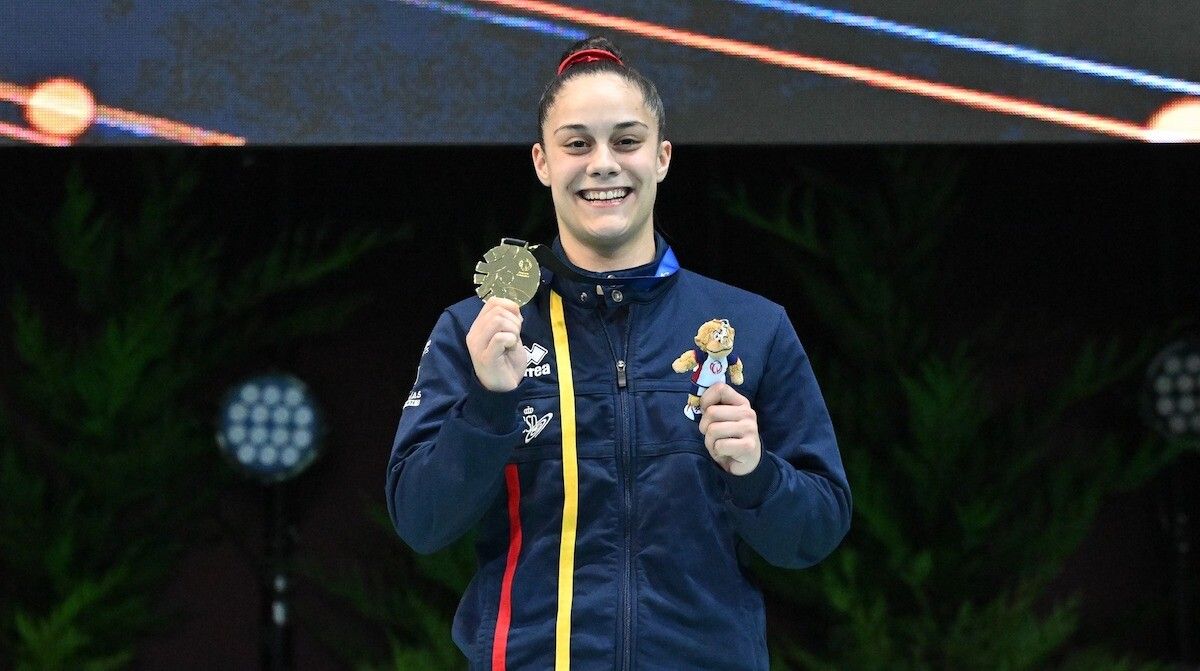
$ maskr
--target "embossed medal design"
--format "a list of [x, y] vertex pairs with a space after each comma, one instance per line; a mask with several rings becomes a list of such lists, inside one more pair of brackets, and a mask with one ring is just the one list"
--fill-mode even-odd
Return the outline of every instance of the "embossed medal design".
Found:
[[484, 300], [494, 296], [511, 300], [521, 305], [528, 303], [536, 293], [540, 280], [540, 266], [524, 241], [504, 238], [499, 245], [487, 251], [484, 255], [484, 260], [476, 264], [474, 280], [477, 295]]

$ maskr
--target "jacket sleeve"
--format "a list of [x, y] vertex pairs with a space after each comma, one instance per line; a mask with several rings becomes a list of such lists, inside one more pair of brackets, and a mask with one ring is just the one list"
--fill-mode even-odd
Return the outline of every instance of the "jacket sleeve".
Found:
[[485, 390], [478, 381], [465, 346], [465, 329], [448, 310], [440, 316], [421, 360], [413, 393], [402, 412], [388, 464], [385, 492], [389, 514], [399, 536], [418, 553], [432, 553], [450, 544], [472, 528], [501, 490], [504, 466], [520, 439], [520, 420], [516, 410], [518, 389], [501, 394]]
[[779, 319], [770, 351], [763, 363], [764, 371], [753, 406], [756, 413], [763, 452], [759, 465], [750, 474], [735, 476], [720, 470], [728, 492], [726, 506], [741, 537], [770, 563], [780, 567], [800, 568], [816, 564], [834, 550], [849, 530], [852, 506], [851, 496], [828, 412], [806, 354], [785, 311], [779, 307]]

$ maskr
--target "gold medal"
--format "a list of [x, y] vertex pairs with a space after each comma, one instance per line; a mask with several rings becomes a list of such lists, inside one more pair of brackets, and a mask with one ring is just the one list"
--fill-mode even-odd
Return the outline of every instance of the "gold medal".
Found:
[[478, 285], [476, 291], [480, 298], [486, 300], [492, 296], [508, 299], [522, 305], [528, 303], [536, 293], [540, 280], [540, 266], [524, 241], [505, 238], [501, 243], [484, 254], [484, 260], [478, 263], [475, 268], [474, 283]]

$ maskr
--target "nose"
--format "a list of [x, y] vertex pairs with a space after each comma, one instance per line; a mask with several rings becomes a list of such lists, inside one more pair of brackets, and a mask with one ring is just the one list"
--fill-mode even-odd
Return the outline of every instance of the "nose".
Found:
[[611, 148], [606, 144], [598, 143], [595, 150], [592, 154], [588, 167], [588, 175], [594, 177], [606, 177], [618, 174], [621, 170], [621, 166], [617, 161], [614, 153]]

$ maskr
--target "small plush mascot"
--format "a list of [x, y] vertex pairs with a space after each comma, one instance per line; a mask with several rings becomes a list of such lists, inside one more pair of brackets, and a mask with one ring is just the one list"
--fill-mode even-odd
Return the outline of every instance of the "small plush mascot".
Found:
[[733, 353], [735, 330], [727, 319], [715, 318], [701, 325], [694, 340], [696, 348], [685, 352], [672, 363], [672, 369], [678, 373], [692, 372], [692, 381], [696, 386], [695, 392], [689, 395], [687, 403], [684, 407], [684, 413], [690, 420], [696, 420], [701, 413], [700, 397], [711, 385], [727, 382], [726, 374], [728, 370], [729, 381], [739, 385], [743, 383], [743, 364]]

